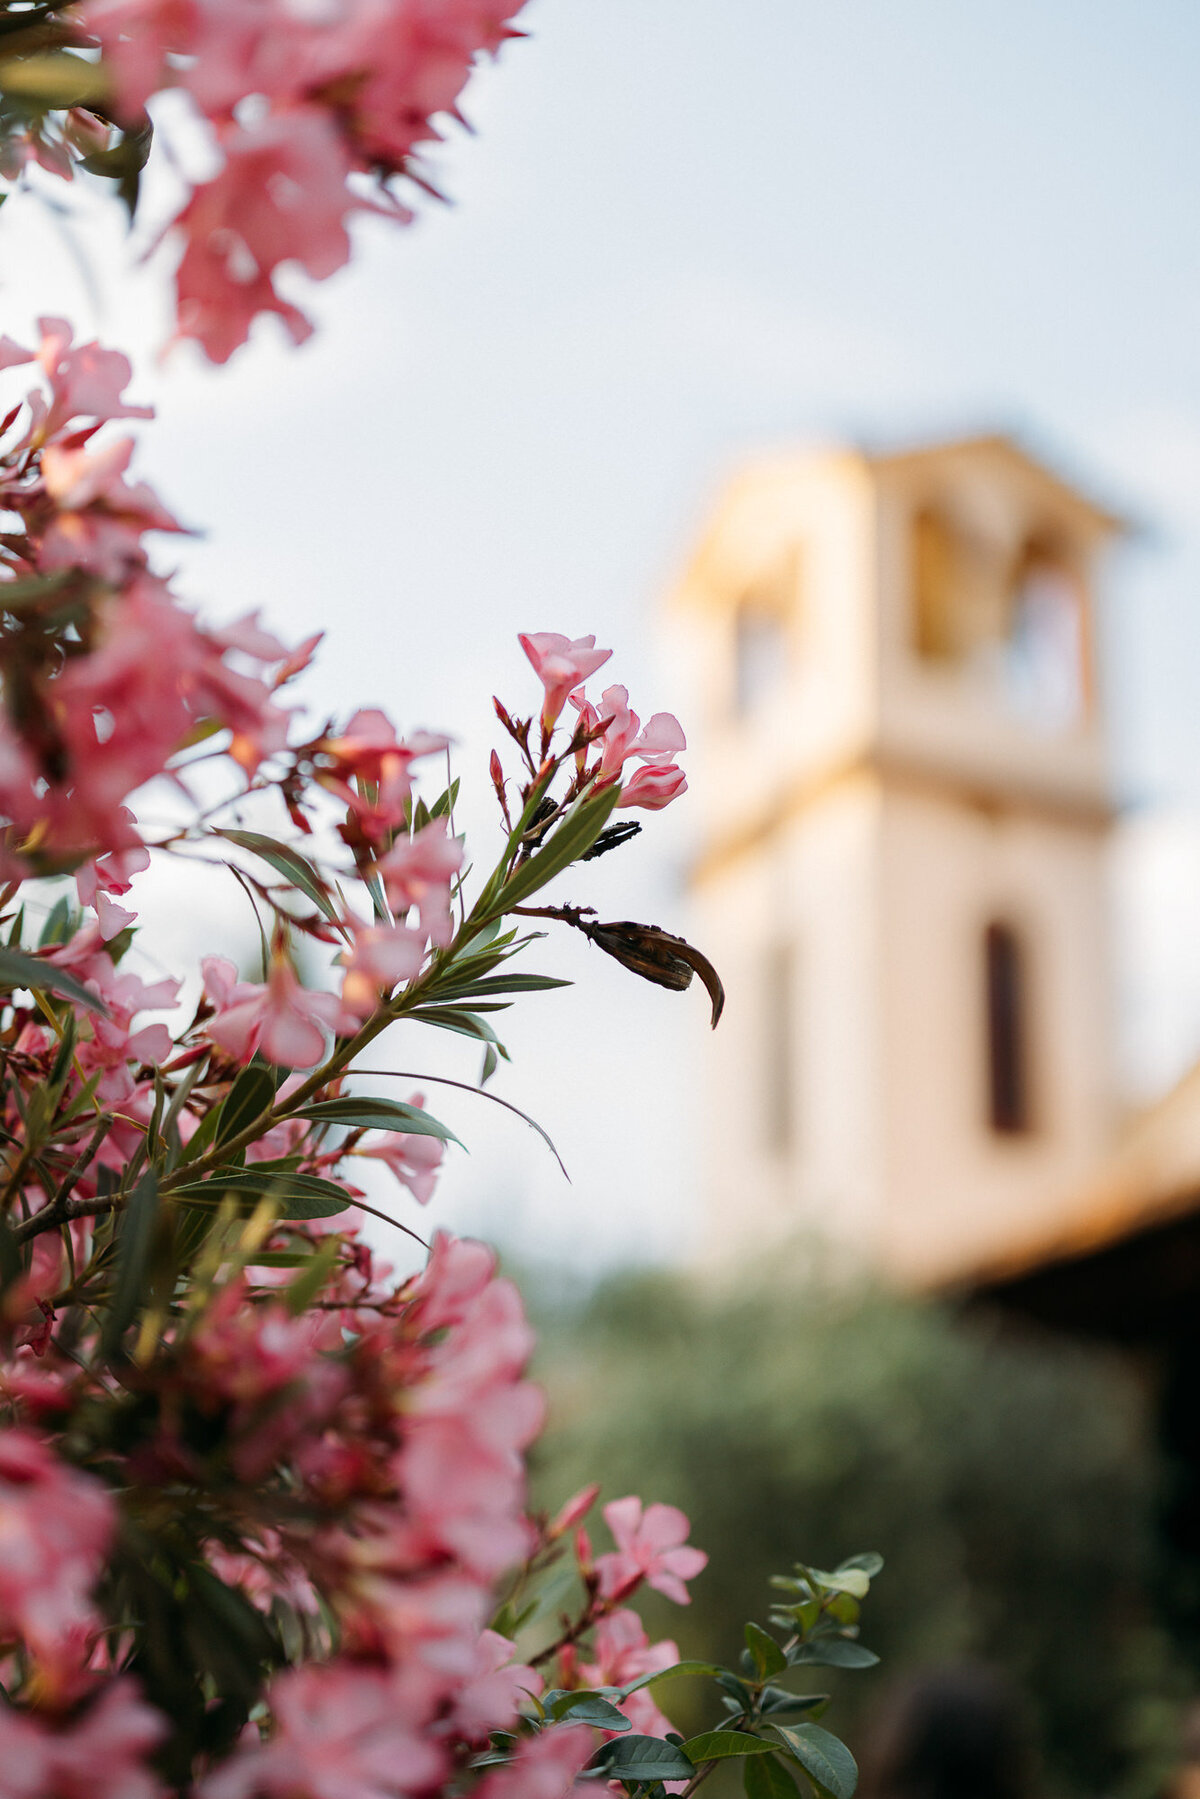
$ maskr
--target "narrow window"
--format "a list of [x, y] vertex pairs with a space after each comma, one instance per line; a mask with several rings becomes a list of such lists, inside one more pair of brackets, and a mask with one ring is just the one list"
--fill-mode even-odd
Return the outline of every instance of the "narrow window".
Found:
[[769, 1153], [783, 1157], [793, 1148], [796, 1132], [796, 1067], [794, 1033], [794, 998], [795, 958], [791, 945], [779, 944], [768, 949], [763, 966], [763, 1059], [762, 1082], [765, 1145]]
[[985, 969], [989, 1119], [992, 1132], [1005, 1135], [1025, 1133], [1030, 1127], [1027, 1039], [1028, 1028], [1025, 960], [1019, 935], [1009, 925], [993, 922], [985, 932]]
[[924, 509], [914, 520], [911, 546], [912, 556], [913, 643], [918, 655], [924, 661], [951, 662], [957, 659], [960, 650], [956, 614], [961, 595], [957, 593], [957, 548], [952, 530], [937, 513]]
[[742, 596], [734, 617], [734, 706], [738, 717], [746, 718], [762, 706], [781, 685], [790, 667], [792, 641], [796, 630], [801, 599], [801, 565], [799, 548], [790, 547], [774, 561]]

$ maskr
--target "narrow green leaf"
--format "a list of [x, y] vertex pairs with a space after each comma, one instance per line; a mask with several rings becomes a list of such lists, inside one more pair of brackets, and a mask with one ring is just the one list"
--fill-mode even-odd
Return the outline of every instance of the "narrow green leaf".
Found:
[[822, 1795], [829, 1795], [831, 1799], [851, 1799], [857, 1786], [858, 1770], [854, 1758], [841, 1740], [819, 1725], [807, 1723], [794, 1726], [772, 1725], [789, 1750]]
[[307, 859], [294, 849], [260, 833], [225, 828], [218, 835], [258, 855], [314, 903], [327, 919], [337, 922], [338, 914], [316, 869]]
[[0, 1216], [0, 1296], [21, 1276], [24, 1270], [20, 1247], [7, 1220]]
[[755, 1623], [747, 1622], [744, 1633], [747, 1647], [754, 1660], [759, 1679], [763, 1680], [784, 1670], [788, 1665], [786, 1656], [782, 1648], [768, 1633]]
[[641, 1689], [651, 1687], [663, 1682], [686, 1676], [718, 1676], [724, 1672], [719, 1665], [699, 1660], [684, 1660], [662, 1670], [646, 1674], [622, 1687], [620, 1691], [622, 1699]]
[[349, 1128], [372, 1128], [417, 1135], [427, 1135], [455, 1143], [461, 1142], [453, 1132], [421, 1108], [380, 1097], [364, 1096], [351, 1096], [309, 1104], [293, 1115], [312, 1122], [343, 1125]]
[[109, 71], [101, 64], [87, 61], [67, 51], [55, 51], [5, 62], [0, 68], [0, 91], [52, 110], [68, 109], [106, 100], [110, 92]]
[[107, 1357], [114, 1355], [127, 1328], [134, 1318], [147, 1291], [154, 1238], [159, 1217], [158, 1176], [153, 1168], [148, 1168], [133, 1187], [121, 1215], [116, 1241], [116, 1268], [113, 1294], [105, 1314], [101, 1336], [101, 1353]]
[[688, 1739], [682, 1746], [684, 1752], [693, 1763], [697, 1764], [718, 1759], [769, 1754], [776, 1748], [774, 1744], [744, 1732], [730, 1729], [709, 1731]]
[[0, 948], [0, 991], [19, 988], [54, 993], [108, 1017], [108, 1007], [72, 975], [28, 954], [8, 948]]
[[241, 1070], [220, 1108], [220, 1115], [215, 1128], [214, 1143], [221, 1144], [236, 1136], [270, 1109], [276, 1097], [276, 1082], [273, 1072], [264, 1065], [252, 1063]]
[[407, 1014], [409, 1018], [476, 1039], [493, 1045], [499, 1055], [508, 1060], [508, 1053], [490, 1025], [471, 1010], [449, 1006], [423, 1006]]
[[187, 1183], [173, 1189], [174, 1197], [185, 1203], [216, 1205], [227, 1192], [243, 1193], [256, 1200], [265, 1196], [277, 1200], [279, 1217], [284, 1219], [303, 1220], [335, 1216], [347, 1208], [351, 1201], [342, 1186], [322, 1178], [289, 1170], [276, 1169], [267, 1164], [258, 1164], [250, 1168], [220, 1168], [205, 1180]]
[[596, 840], [611, 814], [619, 797], [620, 788], [616, 783], [599, 794], [584, 797], [571, 808], [543, 846], [517, 868], [501, 889], [495, 901], [496, 910], [506, 912], [529, 897], [580, 858]]
[[871, 1667], [878, 1663], [879, 1657], [860, 1643], [843, 1637], [831, 1636], [815, 1638], [794, 1648], [788, 1655], [789, 1666], [810, 1665], [850, 1669]]
[[[284, 1290], [283, 1299], [293, 1316], [298, 1316], [306, 1310], [328, 1282], [337, 1264], [341, 1251], [341, 1243], [337, 1237], [327, 1237], [315, 1254], [307, 1258], [307, 1266]], [[257, 1264], [259, 1258], [257, 1252], [252, 1260]]]

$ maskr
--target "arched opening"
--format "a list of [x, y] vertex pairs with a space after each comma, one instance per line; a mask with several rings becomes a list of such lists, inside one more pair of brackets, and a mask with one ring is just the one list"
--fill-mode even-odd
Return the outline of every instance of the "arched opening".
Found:
[[988, 1117], [991, 1130], [998, 1135], [1018, 1135], [1031, 1129], [1031, 1102], [1028, 1060], [1029, 1029], [1026, 955], [1019, 933], [1008, 923], [994, 921], [987, 926], [984, 936], [984, 968]]
[[1083, 596], [1079, 576], [1052, 542], [1036, 537], [1026, 542], [1013, 568], [1008, 594], [1008, 638], [1006, 662], [1006, 696], [1014, 711], [1035, 728], [1052, 733], [1067, 731], [1083, 718], [1087, 700]]
[[790, 666], [800, 597], [800, 557], [797, 549], [789, 549], [765, 570], [741, 598], [736, 609], [733, 626], [734, 708], [739, 718], [747, 718], [760, 708], [782, 684]]
[[925, 507], [914, 518], [911, 542], [912, 635], [914, 647], [921, 660], [946, 663], [957, 660], [961, 649], [957, 615], [960, 554], [954, 530], [938, 512]]

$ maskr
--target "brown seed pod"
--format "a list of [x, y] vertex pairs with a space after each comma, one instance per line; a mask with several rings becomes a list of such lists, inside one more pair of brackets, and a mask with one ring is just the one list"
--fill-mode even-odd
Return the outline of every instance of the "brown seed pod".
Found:
[[685, 991], [690, 985], [694, 973], [699, 976], [708, 993], [712, 1008], [712, 1024], [715, 1029], [723, 1010], [725, 995], [720, 978], [707, 958], [684, 939], [657, 927], [629, 921], [615, 921], [601, 924], [581, 923], [579, 927], [597, 947], [646, 980], [675, 991]]

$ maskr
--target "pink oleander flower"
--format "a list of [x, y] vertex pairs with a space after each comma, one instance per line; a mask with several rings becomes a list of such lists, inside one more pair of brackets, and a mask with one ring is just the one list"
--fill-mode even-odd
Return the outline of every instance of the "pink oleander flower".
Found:
[[463, 859], [463, 841], [451, 835], [448, 819], [439, 816], [410, 837], [399, 840], [375, 866], [394, 912], [402, 919], [413, 906], [417, 909], [420, 929], [435, 947], [445, 947], [452, 939], [451, 881], [461, 868]]
[[317, 778], [320, 784], [343, 800], [364, 835], [376, 844], [404, 823], [412, 786], [410, 766], [414, 760], [447, 749], [449, 738], [421, 731], [408, 740], [400, 740], [387, 716], [376, 707], [356, 711], [340, 735], [323, 739], [318, 746], [322, 758], [334, 763], [332, 769], [320, 769]]
[[147, 419], [154, 417], [154, 408], [127, 404], [120, 396], [133, 375], [129, 359], [120, 351], [105, 349], [96, 341], [73, 347], [73, 329], [66, 320], [46, 316], [37, 321], [41, 339], [38, 351], [9, 356], [0, 366], [36, 360], [46, 376], [51, 392], [49, 403], [40, 392], [27, 398], [33, 421], [21, 448], [37, 448], [64, 432], [66, 427], [78, 420], [89, 419], [97, 423], [126, 418]]
[[26, 1643], [53, 1691], [76, 1692], [93, 1640], [102, 1622], [91, 1601], [91, 1591], [101, 1571], [115, 1527], [115, 1509], [109, 1493], [98, 1481], [61, 1461], [46, 1443], [26, 1429], [0, 1429], [0, 1638], [16, 1636]]
[[[647, 1674], [660, 1672], [675, 1665], [680, 1659], [675, 1641], [664, 1640], [651, 1645], [639, 1616], [628, 1609], [620, 1609], [601, 1619], [594, 1633], [594, 1661], [580, 1664], [578, 1671], [581, 1684], [592, 1687], [627, 1685]], [[642, 1689], [619, 1702], [619, 1707], [632, 1722], [634, 1730], [644, 1735], [663, 1736], [674, 1727], [658, 1707], [648, 1689]]]
[[592, 1783], [581, 1784], [576, 1779], [592, 1754], [593, 1740], [591, 1731], [583, 1726], [553, 1727], [519, 1743], [512, 1763], [488, 1773], [475, 1791], [474, 1799], [566, 1799], [567, 1795], [592, 1791]]
[[596, 1482], [584, 1487], [566, 1501], [547, 1526], [546, 1535], [548, 1540], [553, 1541], [566, 1534], [585, 1517], [601, 1491], [600, 1483]]
[[[445, 1141], [435, 1136], [404, 1132], [377, 1131], [368, 1133], [355, 1153], [382, 1161], [421, 1205], [427, 1204], [432, 1196], [445, 1151]], [[422, 1109], [425, 1102], [423, 1093], [413, 1093], [407, 1103]]]
[[674, 1506], [656, 1503], [644, 1509], [641, 1499], [631, 1496], [609, 1502], [602, 1512], [617, 1545], [617, 1551], [599, 1557], [596, 1564], [602, 1597], [614, 1598], [632, 1591], [642, 1580], [678, 1604], [690, 1603], [684, 1582], [697, 1576], [707, 1564], [708, 1555], [686, 1543], [690, 1523], [684, 1513]]
[[558, 633], [520, 634], [518, 640], [544, 687], [545, 695], [541, 718], [543, 730], [547, 735], [556, 723], [571, 692], [608, 660], [613, 652], [596, 648], [594, 634], [573, 641]]
[[655, 765], [641, 768], [623, 785], [615, 809], [638, 807], [649, 810], [660, 810], [688, 789], [684, 771], [674, 764], [665, 766]]
[[409, 981], [419, 972], [426, 953], [424, 935], [403, 925], [366, 926], [351, 918], [353, 945], [340, 958], [344, 970], [341, 993], [342, 1008], [359, 1019], [370, 1016], [399, 983]]
[[198, 1799], [404, 1799], [433, 1788], [449, 1770], [444, 1752], [407, 1717], [403, 1685], [392, 1674], [366, 1665], [336, 1661], [299, 1666], [277, 1676], [267, 1691], [274, 1722], [273, 1733], [266, 1742], [241, 1741], [230, 1758], [199, 1784]]
[[217, 127], [217, 141], [225, 162], [220, 174], [197, 189], [176, 222], [187, 243], [176, 274], [179, 335], [198, 339], [212, 361], [223, 362], [246, 340], [252, 320], [261, 311], [277, 312], [296, 343], [312, 332], [308, 319], [274, 290], [273, 277], [281, 263], [296, 262], [317, 280], [330, 275], [349, 259], [350, 241], [345, 222], [349, 213], [366, 207], [346, 186], [351, 164], [341, 137], [328, 112], [316, 107], [299, 107], [244, 127], [231, 121]]
[[619, 778], [625, 761], [634, 756], [649, 764], [665, 764], [671, 756], [686, 748], [686, 739], [681, 726], [672, 714], [656, 713], [642, 728], [640, 718], [629, 708], [627, 688], [616, 684], [603, 692], [597, 706], [588, 702], [581, 689], [568, 696], [590, 732], [605, 720], [609, 720], [602, 739], [598, 778], [603, 783]]
[[216, 1015], [205, 1024], [204, 1032], [215, 1045], [236, 1060], [246, 1063], [258, 1052], [275, 1065], [300, 1069], [315, 1067], [324, 1057], [328, 1033], [348, 1032], [355, 1022], [347, 1017], [336, 995], [304, 989], [286, 955], [273, 955], [266, 983], [240, 983], [235, 966], [223, 957], [204, 957], [201, 965], [206, 991], [217, 1007]]
[[42, 453], [41, 468], [45, 490], [55, 509], [43, 531], [38, 552], [39, 567], [47, 571], [78, 567], [115, 584], [131, 569], [146, 561], [140, 537], [149, 530], [181, 533], [184, 529], [163, 507], [147, 483], [127, 484], [122, 478], [134, 451], [133, 439], [121, 439], [97, 451], [86, 448], [62, 448], [49, 443]]
[[111, 1682], [81, 1716], [69, 1722], [18, 1711], [0, 1701], [0, 1791], [5, 1799], [166, 1799], [166, 1789], [146, 1764], [147, 1756], [169, 1734], [165, 1718], [142, 1700], [136, 1681], [124, 1676]]
[[454, 1725], [469, 1742], [485, 1742], [492, 1731], [512, 1728], [521, 1705], [530, 1694], [541, 1694], [543, 1679], [532, 1667], [512, 1661], [514, 1644], [490, 1628], [484, 1630], [478, 1640], [473, 1669], [454, 1700]]

